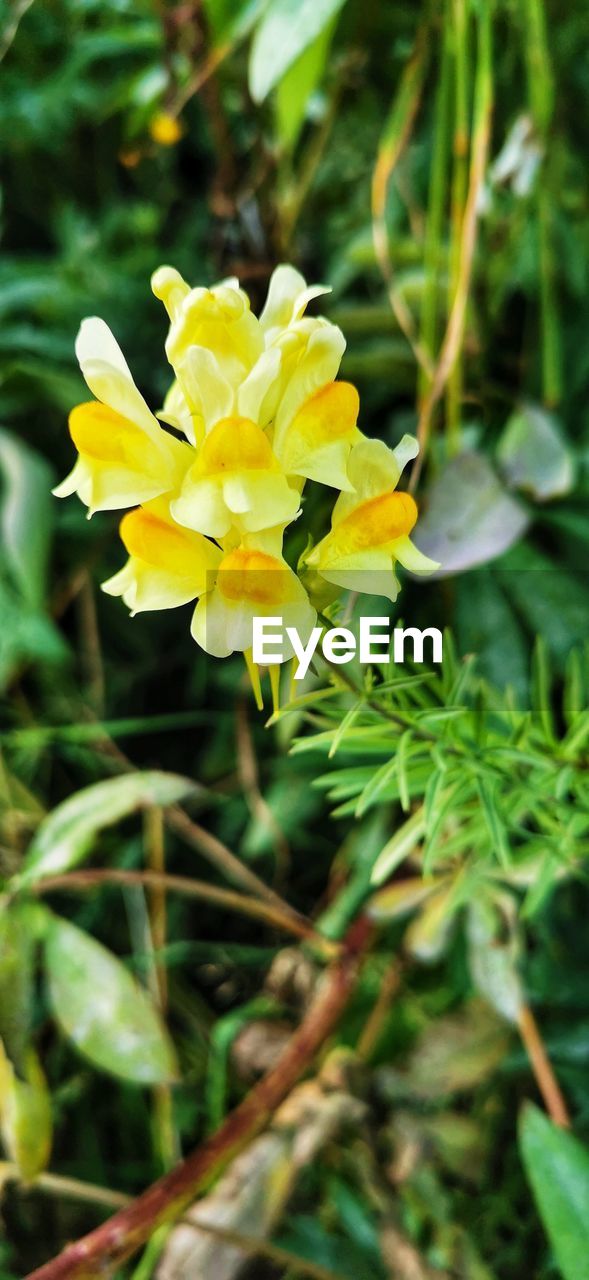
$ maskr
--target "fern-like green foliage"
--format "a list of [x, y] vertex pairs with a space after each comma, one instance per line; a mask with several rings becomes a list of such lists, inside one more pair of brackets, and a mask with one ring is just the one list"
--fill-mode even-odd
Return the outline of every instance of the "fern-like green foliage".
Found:
[[493, 688], [477, 672], [476, 658], [458, 659], [450, 633], [445, 634], [443, 663], [438, 670], [388, 664], [385, 679], [375, 675], [373, 669], [356, 679], [332, 668], [330, 689], [290, 705], [302, 709], [311, 731], [299, 735], [293, 745], [293, 753], [324, 753], [330, 767], [319, 775], [315, 784], [328, 794], [336, 817], [361, 816], [377, 806], [390, 814], [391, 838], [374, 862], [371, 882], [379, 885], [409, 856], [426, 876], [460, 875], [459, 892], [463, 901], [476, 894], [482, 879], [489, 876], [526, 888], [525, 912], [534, 911], [559, 876], [578, 868], [589, 849], [589, 711], [587, 703], [587, 654], [571, 652], [564, 681], [553, 681], [545, 647], [539, 639], [533, 655], [529, 704], [523, 707], [510, 691]]

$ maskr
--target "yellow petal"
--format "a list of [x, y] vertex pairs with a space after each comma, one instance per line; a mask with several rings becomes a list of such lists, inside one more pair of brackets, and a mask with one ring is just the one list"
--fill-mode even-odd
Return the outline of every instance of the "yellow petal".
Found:
[[172, 322], [165, 348], [170, 362], [180, 377], [179, 365], [191, 346], [204, 348], [213, 353], [222, 375], [234, 387], [238, 386], [248, 374], [264, 350], [264, 337], [257, 318], [251, 313], [248, 296], [232, 283], [225, 283], [210, 289], [194, 288], [183, 300]]
[[179, 487], [191, 457], [190, 448], [164, 432], [158, 423], [158, 437], [155, 441], [133, 422], [108, 406], [95, 401], [77, 406], [70, 414], [69, 429], [80, 456], [72, 472], [54, 491], [60, 498], [76, 492], [91, 511], [115, 509], [146, 501]]
[[279, 448], [279, 459], [287, 474], [297, 474], [340, 489], [353, 488], [346, 471], [353, 440], [357, 433], [356, 426], [359, 409], [359, 398], [355, 386], [345, 382], [332, 382], [307, 399], [281, 436]]
[[232, 601], [245, 601], [266, 608], [287, 603], [293, 599], [293, 577], [297, 581], [293, 573], [286, 564], [262, 551], [243, 547], [239, 547], [225, 556], [220, 566], [218, 576], [218, 587], [225, 599]]
[[68, 424], [71, 437], [79, 453], [84, 456], [101, 462], [122, 463], [141, 466], [142, 456], [146, 451], [146, 442], [145, 435], [141, 429], [119, 413], [107, 406], [96, 401], [80, 404], [70, 412]]
[[192, 577], [201, 583], [208, 568], [214, 567], [221, 559], [219, 551], [201, 535], [165, 519], [159, 511], [143, 507], [130, 512], [124, 516], [120, 526], [120, 536], [130, 556], [137, 558], [150, 566], [162, 569], [181, 577]]
[[77, 336], [75, 349], [82, 373], [90, 390], [97, 399], [138, 426], [156, 442], [160, 433], [159, 425], [133, 381], [130, 370], [120, 348], [108, 326], [98, 316], [83, 320]]
[[193, 468], [194, 475], [207, 476], [252, 470], [279, 470], [270, 445], [262, 429], [255, 423], [245, 418], [235, 416], [225, 418], [217, 423], [206, 437]]
[[331, 288], [321, 285], [307, 286], [303, 276], [294, 268], [287, 264], [280, 264], [274, 271], [270, 280], [267, 299], [260, 317], [260, 323], [271, 341], [277, 331], [286, 327], [300, 318], [311, 300], [323, 294], [331, 292]]
[[405, 435], [395, 449], [391, 449], [382, 440], [360, 437], [353, 445], [349, 457], [347, 471], [353, 493], [342, 493], [335, 505], [332, 515], [332, 526], [334, 527], [354, 510], [361, 502], [388, 493], [395, 488], [406, 462], [417, 455], [418, 447], [417, 442], [413, 436]]
[[328, 537], [332, 551], [330, 555], [345, 556], [356, 551], [387, 546], [393, 541], [408, 534], [415, 525], [418, 513], [415, 501], [409, 493], [394, 491], [371, 499], [355, 507], [332, 531]]
[[340, 329], [326, 321], [299, 321], [279, 344], [283, 349], [283, 390], [276, 415], [274, 449], [280, 448], [285, 432], [300, 409], [313, 394], [333, 381], [336, 377], [346, 343]]
[[175, 268], [164, 265], [157, 269], [151, 277], [151, 287], [155, 296], [162, 301], [171, 320], [176, 317], [183, 301], [190, 292], [190, 287], [183, 279], [180, 274]]

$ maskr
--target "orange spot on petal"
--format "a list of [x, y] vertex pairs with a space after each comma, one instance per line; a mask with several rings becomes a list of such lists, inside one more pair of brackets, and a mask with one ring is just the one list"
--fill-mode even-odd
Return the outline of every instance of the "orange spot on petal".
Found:
[[380, 495], [363, 503], [353, 510], [333, 531], [333, 536], [342, 552], [346, 553], [381, 546], [397, 538], [409, 534], [416, 523], [418, 511], [415, 501], [409, 493], [395, 491], [388, 494]]
[[300, 433], [310, 445], [317, 445], [344, 437], [352, 432], [356, 426], [359, 412], [359, 396], [357, 390], [350, 382], [336, 381], [325, 386], [307, 400], [296, 415], [290, 427]]
[[195, 466], [196, 472], [201, 476], [252, 470], [268, 470], [277, 468], [271, 447], [262, 429], [253, 421], [237, 416], [220, 420], [205, 438]]
[[271, 605], [283, 603], [291, 596], [290, 571], [280, 561], [264, 552], [239, 547], [225, 556], [219, 569], [218, 582], [221, 591], [225, 598], [232, 601], [245, 601], [261, 605]]
[[205, 540], [198, 535], [166, 521], [143, 508], [138, 508], [126, 514], [120, 524], [120, 536], [129, 554], [152, 566], [182, 577], [201, 575], [205, 567], [203, 557], [206, 547]]
[[79, 453], [100, 462], [121, 463], [128, 461], [129, 451], [146, 446], [145, 433], [125, 417], [109, 407], [97, 401], [80, 404], [71, 411], [68, 423], [71, 437]]

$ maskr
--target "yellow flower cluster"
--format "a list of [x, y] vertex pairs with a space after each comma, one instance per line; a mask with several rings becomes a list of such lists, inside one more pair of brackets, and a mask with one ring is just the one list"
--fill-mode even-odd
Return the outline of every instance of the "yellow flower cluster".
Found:
[[[316, 621], [316, 611], [302, 582], [281, 554], [285, 528], [299, 516], [305, 482], [315, 481], [338, 490], [329, 533], [305, 556], [309, 572], [338, 588], [375, 591], [394, 601], [399, 587], [393, 568], [397, 561], [418, 574], [435, 568], [409, 541], [418, 511], [411, 495], [395, 491], [403, 467], [417, 452], [416, 441], [407, 435], [393, 451], [381, 441], [363, 437], [357, 426], [360, 399], [353, 385], [336, 379], [346, 342], [339, 328], [322, 317], [305, 316], [309, 301], [328, 291], [321, 286], [308, 286], [298, 271], [284, 264], [274, 271], [264, 309], [258, 319], [235, 278], [211, 288], [192, 288], [169, 266], [157, 270], [151, 288], [167, 309], [170, 324], [165, 350], [175, 376], [161, 412], [155, 417], [135, 385], [125, 359], [109, 328], [98, 317], [83, 321], [75, 348], [85, 381], [95, 399], [73, 408], [68, 425], [79, 456], [71, 473], [54, 492], [62, 498], [75, 492], [92, 512], [133, 507], [122, 519], [120, 533], [129, 558], [123, 568], [102, 586], [109, 595], [120, 595], [133, 612], [174, 607], [196, 600], [191, 635], [208, 653], [221, 657], [251, 649], [253, 617], [278, 615], [305, 640]], [[293, 655], [286, 640], [283, 661]]]

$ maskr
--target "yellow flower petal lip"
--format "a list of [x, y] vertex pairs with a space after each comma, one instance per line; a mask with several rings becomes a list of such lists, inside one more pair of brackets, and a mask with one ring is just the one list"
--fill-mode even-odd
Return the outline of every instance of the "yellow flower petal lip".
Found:
[[223, 557], [214, 589], [201, 597], [194, 612], [191, 629], [194, 640], [212, 656], [224, 657], [235, 651], [244, 652], [251, 648], [253, 639], [253, 619], [261, 616], [280, 617], [285, 638], [280, 653], [280, 660], [285, 661], [293, 656], [292, 644], [285, 635], [285, 627], [295, 627], [304, 644], [316, 623], [316, 611], [310, 603], [305, 589], [294, 572], [278, 554], [274, 555], [263, 549], [267, 545], [278, 551], [282, 531], [277, 529], [250, 536]]
[[194, 463], [185, 477], [180, 495], [171, 505], [174, 518], [189, 527], [216, 538], [224, 538], [234, 525], [244, 533], [291, 521], [299, 509], [300, 496], [297, 490], [290, 487], [285, 476], [281, 472], [266, 436], [257, 423], [236, 416], [220, 421], [207, 436]]
[[82, 373], [91, 392], [100, 401], [135, 424], [157, 443], [161, 435], [161, 428], [133, 381], [131, 373], [121, 350], [108, 326], [99, 317], [90, 317], [82, 322], [76, 341], [75, 349]]
[[389, 546], [398, 539], [410, 533], [416, 522], [418, 513], [415, 501], [409, 493], [394, 491], [392, 493], [380, 495], [356, 506], [343, 520], [339, 522], [328, 536], [330, 547], [330, 555], [344, 556], [369, 549]]
[[219, 568], [218, 577], [218, 588], [225, 599], [233, 602], [245, 601], [265, 609], [290, 603], [298, 594], [292, 580], [298, 581], [286, 563], [259, 550], [241, 546], [225, 555]]
[[409, 571], [415, 574], [431, 574], [441, 567], [440, 563], [432, 560], [418, 549], [407, 535], [398, 539], [395, 545], [395, 558]]
[[218, 548], [201, 535], [176, 524], [172, 519], [165, 519], [164, 512], [167, 504], [154, 504], [150, 507], [141, 507], [127, 513], [120, 523], [120, 537], [129, 554], [154, 567], [166, 570], [181, 577], [192, 577], [201, 581], [207, 570], [216, 567], [221, 561], [221, 554]]
[[416, 439], [406, 434], [393, 450], [381, 440], [363, 437], [355, 444], [350, 455], [348, 470], [349, 477], [355, 491], [364, 500], [386, 493], [395, 488], [406, 463], [417, 455], [418, 447]]
[[206, 438], [199, 453], [193, 469], [197, 475], [207, 476], [247, 470], [279, 470], [269, 442], [262, 429], [253, 421], [237, 416], [232, 416], [221, 420], [213, 428]]
[[166, 434], [158, 424], [159, 438], [156, 442], [132, 422], [106, 405], [93, 401], [78, 406], [71, 412], [69, 420], [70, 434], [80, 454], [72, 472], [54, 491], [57, 497], [64, 497], [76, 492], [92, 513], [98, 510], [112, 510], [146, 501], [179, 487], [191, 459], [190, 447]]
[[347, 436], [351, 437], [357, 422], [359, 411], [359, 396], [355, 387], [350, 383], [343, 381], [335, 381], [321, 388], [306, 401], [295, 416], [290, 428], [297, 430], [310, 446]]
[[274, 334], [287, 327], [302, 316], [309, 302], [315, 298], [331, 292], [330, 286], [317, 285], [307, 286], [305, 279], [296, 269], [287, 264], [279, 264], [270, 278], [267, 300], [260, 316], [260, 323], [271, 341]]
[[184, 280], [178, 271], [171, 266], [163, 265], [152, 274], [151, 281], [152, 291], [157, 298], [162, 301], [171, 320], [175, 319], [184, 300], [190, 292], [190, 287]]
[[287, 473], [297, 474], [342, 490], [351, 490], [352, 486], [347, 473], [347, 465], [353, 441], [357, 434], [356, 426], [359, 410], [359, 398], [356, 388], [348, 382], [332, 382], [313, 394], [302, 406], [282, 436], [279, 454], [281, 464]]
[[349, 568], [331, 569], [323, 571], [321, 575], [326, 581], [342, 590], [384, 597], [395, 603], [400, 590], [400, 583], [393, 570], [390, 556], [385, 567], [379, 568], [373, 563], [368, 568]]
[[68, 424], [71, 437], [79, 453], [89, 458], [102, 462], [135, 464], [140, 462], [146, 444], [145, 435], [139, 427], [108, 406], [95, 401], [80, 404], [70, 412]]
[[337, 327], [326, 322], [320, 322], [310, 327], [300, 320], [292, 333], [286, 335], [280, 345], [284, 347], [283, 364], [283, 389], [276, 415], [274, 441], [275, 451], [280, 449], [284, 435], [295, 416], [313, 394], [335, 380], [346, 344], [342, 333]]
[[204, 591], [211, 588], [222, 554], [218, 547], [199, 534], [175, 525], [170, 516], [167, 501], [159, 499], [125, 515], [120, 526], [121, 539], [130, 556], [124, 568], [101, 586], [107, 594], [121, 595], [132, 612], [175, 607], [193, 600]]

